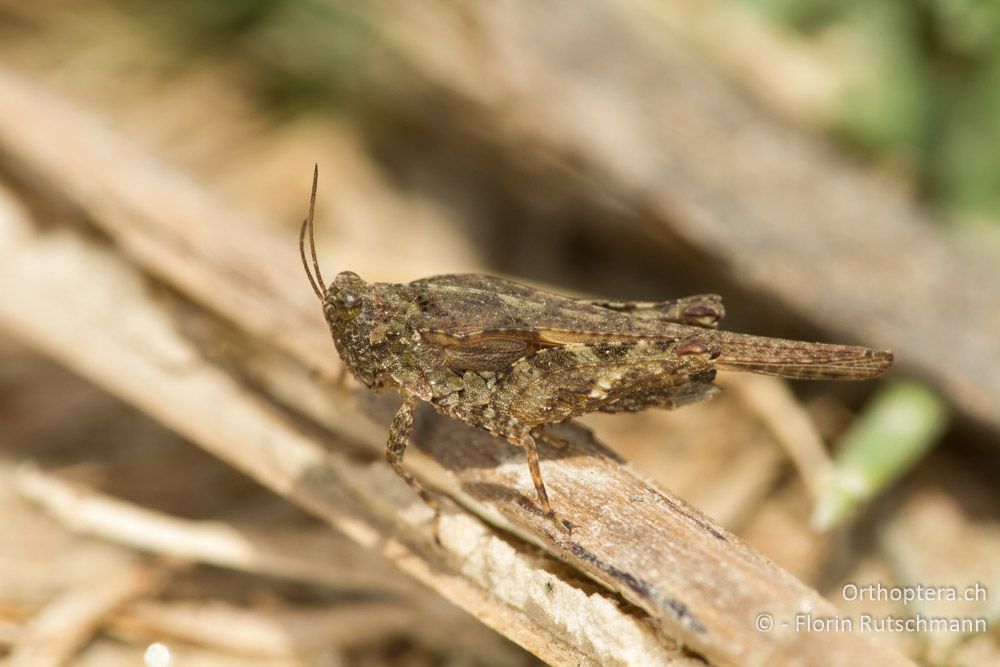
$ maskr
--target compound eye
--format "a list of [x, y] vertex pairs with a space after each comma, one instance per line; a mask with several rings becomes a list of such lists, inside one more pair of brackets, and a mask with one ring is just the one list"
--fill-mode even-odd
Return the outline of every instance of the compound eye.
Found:
[[341, 290], [337, 296], [337, 308], [339, 316], [344, 319], [351, 319], [357, 315], [361, 307], [361, 299], [355, 293], [345, 290]]

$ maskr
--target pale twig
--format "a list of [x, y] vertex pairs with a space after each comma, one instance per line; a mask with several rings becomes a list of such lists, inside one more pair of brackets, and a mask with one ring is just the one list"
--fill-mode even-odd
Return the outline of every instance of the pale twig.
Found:
[[791, 459], [814, 500], [821, 494], [823, 482], [829, 474], [831, 466], [830, 459], [819, 433], [811, 419], [783, 381], [763, 376], [744, 375], [724, 378], [724, 385], [732, 389], [736, 395], [760, 420]]
[[114, 541], [149, 552], [269, 576], [293, 579], [335, 587], [354, 588], [412, 595], [420, 590], [378, 561], [365, 558], [356, 546], [331, 534], [279, 531], [260, 532], [219, 521], [197, 521], [181, 519], [115, 499], [41, 471], [30, 465], [21, 465], [13, 478], [19, 492], [40, 505], [72, 530]]
[[[363, 637], [402, 628], [401, 618], [410, 619], [406, 631], [423, 644], [440, 646], [441, 650], [477, 654], [489, 664], [508, 664], [517, 657], [511, 646], [453, 606], [446, 603], [389, 566], [383, 559], [371, 559], [364, 550], [336, 535], [320, 530], [269, 530], [265, 533], [219, 521], [196, 521], [180, 519], [107, 496], [24, 463], [15, 472], [12, 483], [21, 494], [39, 504], [69, 529], [162, 555], [236, 569], [255, 574], [296, 580], [308, 583], [401, 596], [396, 605], [387, 605], [386, 623], [377, 620], [350, 641], [362, 641]], [[149, 626], [142, 636], [143, 641], [157, 639], [155, 613], [133, 615], [126, 609], [113, 624], [112, 631]], [[338, 623], [337, 629], [321, 631], [311, 621], [325, 616], [303, 612], [294, 617], [318, 636], [332, 640], [350, 623]], [[310, 643], [309, 634], [277, 627], [266, 638], [285, 632], [298, 650]], [[240, 642], [220, 631], [210, 632], [203, 643], [210, 646], [231, 646]], [[12, 644], [21, 633], [21, 625], [11, 622], [7, 633], [0, 624], [0, 644]], [[280, 625], [281, 619], [265, 614], [259, 622]], [[373, 614], [370, 607], [362, 606], [357, 609], [364, 619]], [[165, 610], [167, 625], [178, 616]], [[141, 603], [142, 609], [160, 609], [152, 603]], [[193, 640], [177, 628], [171, 634]], [[255, 644], [251, 641], [243, 647], [246, 653]]]
[[66, 662], [84, 645], [110, 612], [129, 600], [154, 590], [159, 584], [164, 573], [163, 567], [144, 564], [132, 564], [108, 577], [73, 588], [52, 601], [30, 620], [4, 664], [8, 667], [55, 667]]
[[316, 652], [327, 648], [348, 647], [383, 639], [412, 627], [416, 621], [415, 611], [402, 606], [384, 603], [346, 603], [337, 607], [300, 609], [286, 607], [270, 609], [250, 609], [219, 603], [171, 602], [167, 603], [142, 601], [123, 608], [108, 622], [110, 632], [148, 641], [168, 637], [228, 652], [248, 654], [258, 657], [277, 657]]

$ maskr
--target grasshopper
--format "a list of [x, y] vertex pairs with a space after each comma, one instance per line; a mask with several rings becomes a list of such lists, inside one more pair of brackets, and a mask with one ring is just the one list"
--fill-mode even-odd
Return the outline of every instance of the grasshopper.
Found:
[[[386, 453], [388, 464], [438, 513], [438, 504], [401, 464], [418, 403], [425, 400], [438, 412], [501, 437], [524, 449], [541, 510], [554, 517], [540, 470], [536, 439], [562, 444], [546, 427], [589, 412], [635, 412], [651, 408], [670, 409], [707, 399], [719, 391], [713, 383], [717, 370], [749, 372], [805, 380], [863, 380], [885, 373], [893, 362], [892, 352], [861, 347], [770, 338], [716, 330], [725, 313], [719, 295], [701, 295], [659, 302], [602, 301], [567, 297], [500, 278], [475, 274], [439, 275], [402, 284], [368, 283], [352, 271], [341, 272], [326, 286], [316, 256], [313, 227], [318, 175], [315, 169], [308, 214], [300, 230], [300, 256], [310, 283], [320, 302], [338, 352], [350, 372], [372, 391], [394, 390], [405, 397], [390, 427]], [[306, 259], [306, 233], [313, 267]]]

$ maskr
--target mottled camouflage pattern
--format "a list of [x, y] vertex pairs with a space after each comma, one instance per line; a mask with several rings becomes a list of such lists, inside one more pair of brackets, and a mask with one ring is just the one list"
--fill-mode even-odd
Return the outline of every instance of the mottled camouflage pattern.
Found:
[[367, 283], [353, 272], [342, 272], [323, 290], [314, 255], [315, 287], [340, 356], [353, 374], [371, 389], [399, 391], [406, 399], [391, 428], [387, 457], [397, 472], [426, 499], [430, 497], [400, 465], [417, 400], [427, 401], [439, 412], [502, 437], [525, 449], [542, 510], [551, 512], [538, 464], [535, 437], [551, 438], [543, 427], [593, 411], [616, 412], [675, 407], [707, 398], [718, 392], [713, 383], [717, 369], [749, 371], [800, 379], [865, 379], [884, 373], [892, 363], [892, 353], [857, 347], [783, 340], [716, 331], [715, 327], [724, 314], [720, 297], [711, 294], [655, 303], [598, 301], [571, 298], [493, 277], [478, 275], [443, 275], [403, 284]]

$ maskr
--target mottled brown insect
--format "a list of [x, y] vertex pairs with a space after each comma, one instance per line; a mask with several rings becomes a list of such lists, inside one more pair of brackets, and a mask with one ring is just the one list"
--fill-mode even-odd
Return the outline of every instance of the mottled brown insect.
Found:
[[[715, 330], [724, 313], [720, 296], [702, 295], [661, 302], [620, 302], [570, 298], [495, 277], [474, 274], [434, 276], [404, 284], [368, 283], [351, 271], [344, 271], [325, 288], [314, 249], [313, 220], [318, 175], [315, 171], [309, 213], [300, 230], [300, 254], [311, 285], [320, 300], [338, 352], [351, 373], [372, 390], [392, 389], [402, 394], [405, 402], [396, 414], [389, 433], [387, 459], [396, 472], [434, 508], [438, 505], [401, 465], [417, 402], [427, 401], [439, 412], [499, 436], [524, 449], [542, 510], [552, 512], [540, 471], [535, 439], [559, 442], [545, 427], [590, 412], [633, 412], [655, 407], [669, 409], [708, 398], [719, 390], [713, 383], [717, 370], [746, 371], [796, 379], [829, 380], [860, 380], [882, 375], [892, 364], [892, 353], [859, 347], [768, 338]], [[305, 238], [308, 230], [312, 272], [306, 259]]]

